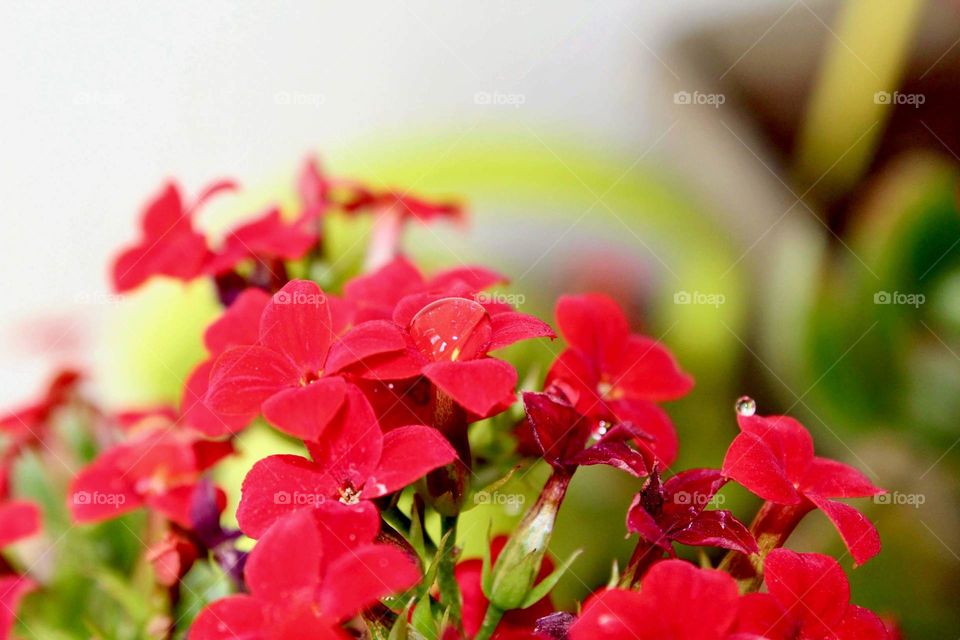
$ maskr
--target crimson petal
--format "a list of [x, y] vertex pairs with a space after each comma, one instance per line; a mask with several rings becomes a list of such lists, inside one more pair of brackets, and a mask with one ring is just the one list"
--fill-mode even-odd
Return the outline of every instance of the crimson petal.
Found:
[[433, 470], [451, 462], [457, 458], [456, 452], [447, 440], [434, 428], [423, 426], [406, 426], [392, 430], [384, 435], [382, 453], [378, 467], [367, 481], [364, 491], [364, 497], [377, 497], [391, 493], [409, 484]]
[[471, 413], [481, 418], [489, 417], [490, 412], [505, 403], [512, 402], [518, 377], [515, 369], [508, 363], [492, 358], [482, 358], [477, 360], [461, 361], [441, 361], [432, 363], [423, 368], [423, 374], [438, 387]]

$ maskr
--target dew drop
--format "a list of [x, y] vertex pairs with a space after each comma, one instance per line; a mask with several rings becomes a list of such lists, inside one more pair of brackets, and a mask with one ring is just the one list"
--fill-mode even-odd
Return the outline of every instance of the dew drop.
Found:
[[756, 402], [754, 399], [748, 396], [743, 396], [738, 398], [735, 404], [735, 410], [738, 415], [745, 416], [753, 416], [756, 412], [757, 407]]

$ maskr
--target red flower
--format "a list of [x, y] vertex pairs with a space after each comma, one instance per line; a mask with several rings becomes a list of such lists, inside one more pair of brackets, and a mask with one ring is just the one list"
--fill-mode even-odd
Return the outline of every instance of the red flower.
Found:
[[19, 446], [41, 439], [52, 414], [71, 399], [83, 376], [77, 370], [65, 369], [56, 374], [48, 384], [42, 398], [36, 402], [6, 414], [0, 417], [0, 431], [6, 434]]
[[183, 423], [211, 438], [218, 437], [236, 432], [249, 424], [249, 416], [232, 414], [220, 414], [210, 409], [205, 402], [211, 370], [216, 357], [231, 347], [255, 344], [258, 340], [260, 318], [271, 296], [259, 288], [249, 288], [244, 290], [219, 318], [208, 327], [204, 335], [204, 341], [209, 357], [194, 368], [185, 383], [181, 399], [180, 411]]
[[773, 550], [765, 560], [765, 576], [768, 593], [753, 593], [742, 597], [737, 627], [739, 632], [756, 634], [770, 640], [791, 640], [797, 638], [829, 638], [833, 640], [882, 640], [890, 637], [881, 619], [868, 610], [851, 604], [849, 583], [839, 564], [832, 558], [819, 554], [800, 554], [783, 548]]
[[809, 433], [797, 420], [784, 416], [753, 416], [737, 415], [741, 433], [732, 441], [721, 468], [724, 475], [735, 480], [760, 497], [772, 503], [793, 506], [801, 516], [816, 507], [825, 513], [839, 532], [856, 563], [862, 564], [878, 553], [881, 545], [877, 530], [862, 513], [847, 505], [830, 499], [873, 496], [885, 492], [875, 486], [862, 474], [850, 466], [831, 460], [814, 456], [813, 442]]
[[41, 516], [38, 507], [32, 502], [16, 500], [0, 503], [0, 549], [38, 533], [41, 527]]
[[171, 520], [186, 528], [191, 527], [190, 504], [194, 488], [201, 473], [232, 452], [232, 445], [228, 442], [208, 441], [175, 429], [170, 425], [161, 425], [136, 433], [127, 441], [109, 448], [74, 477], [69, 488], [69, 507], [74, 521], [84, 523], [106, 520], [143, 506], [155, 509]]
[[643, 578], [640, 592], [617, 589], [609, 589], [592, 596], [585, 604], [582, 614], [570, 629], [570, 640], [720, 640], [730, 637], [737, 615], [738, 593], [735, 581], [726, 573], [709, 569], [699, 569], [689, 563], [679, 560], [666, 560], [652, 567]]
[[[482, 559], [475, 558], [458, 562], [455, 568], [455, 575], [462, 597], [462, 620], [464, 633], [467, 638], [473, 638], [480, 628], [489, 603], [482, 589]], [[537, 620], [555, 611], [549, 595], [525, 609], [517, 609], [506, 612], [500, 622], [492, 638], [497, 640], [516, 632], [519, 637], [530, 637]], [[507, 541], [507, 536], [497, 536], [490, 543], [491, 561], [495, 562]], [[554, 571], [553, 561], [549, 556], [545, 557], [536, 580], [543, 580]]]
[[293, 455], [273, 455], [258, 461], [246, 476], [237, 516], [243, 531], [256, 539], [276, 520], [291, 512], [314, 507], [327, 501], [339, 501], [346, 504], [377, 498], [399, 490], [431, 471], [456, 459], [456, 452], [437, 430], [427, 426], [403, 426], [382, 435], [371, 406], [357, 388], [347, 389], [344, 405], [329, 425], [321, 441], [306, 443], [313, 460]]
[[205, 237], [194, 228], [192, 216], [213, 194], [236, 188], [232, 182], [222, 181], [213, 184], [204, 191], [191, 206], [185, 205], [176, 184], [169, 183], [158, 196], [148, 204], [143, 214], [141, 238], [138, 243], [122, 252], [115, 261], [113, 268], [113, 278], [115, 291], [122, 292], [134, 289], [153, 276], [162, 275], [185, 281], [192, 280], [205, 272], [210, 253]]
[[356, 322], [377, 319], [393, 319], [395, 309], [400, 301], [407, 297], [419, 294], [428, 297], [420, 306], [440, 297], [462, 294], [473, 294], [484, 290], [496, 284], [507, 282], [506, 276], [480, 266], [456, 268], [442, 271], [426, 279], [419, 270], [403, 256], [398, 256], [373, 272], [356, 277], [345, 285], [343, 290], [344, 298], [354, 307]]
[[274, 295], [261, 314], [257, 344], [226, 349], [213, 363], [206, 400], [207, 405], [217, 413], [233, 415], [248, 421], [261, 411], [269, 423], [288, 433], [304, 440], [316, 440], [342, 404], [348, 385], [338, 372], [366, 358], [392, 352], [403, 352], [407, 344], [399, 328], [387, 322], [362, 323], [335, 342], [337, 326], [328, 298], [313, 281], [293, 280]]
[[22, 599], [29, 593], [37, 588], [37, 584], [25, 576], [13, 575], [0, 576], [0, 638], [6, 639], [10, 637], [13, 626], [17, 619], [16, 612]]
[[549, 326], [533, 317], [514, 312], [491, 314], [479, 303], [463, 297], [446, 297], [433, 301], [419, 309], [405, 325], [413, 346], [422, 364], [419, 372], [471, 414], [479, 418], [484, 418], [499, 412], [512, 404], [517, 380], [516, 370], [508, 363], [488, 356], [489, 352], [508, 346], [520, 340], [536, 337], [554, 337]]
[[652, 339], [630, 332], [627, 320], [619, 306], [612, 299], [600, 294], [586, 294], [577, 296], [563, 296], [557, 302], [556, 315], [558, 326], [568, 346], [555, 361], [547, 376], [547, 384], [559, 384], [571, 389], [567, 396], [574, 399], [579, 410], [586, 415], [613, 422], [630, 422], [651, 436], [653, 450], [665, 464], [670, 464], [676, 456], [677, 446], [676, 434], [668, 417], [655, 403], [680, 398], [693, 387], [692, 378], [682, 371], [666, 348]]
[[630, 532], [636, 533], [648, 543], [655, 545], [673, 554], [672, 542], [695, 546], [712, 546], [735, 550], [748, 554], [758, 552], [756, 541], [746, 527], [727, 510], [704, 510], [726, 481], [718, 470], [708, 469], [695, 469], [678, 473], [661, 484], [658, 470], [654, 470], [642, 491], [634, 499], [627, 514], [627, 527]]
[[211, 259], [205, 268], [208, 273], [215, 275], [230, 271], [243, 261], [249, 259], [256, 259], [262, 264], [278, 264], [273, 261], [294, 260], [301, 258], [317, 244], [319, 236], [315, 220], [309, 217], [301, 217], [289, 222], [283, 220], [279, 208], [272, 208], [260, 217], [240, 225], [228, 233], [222, 246]]
[[375, 508], [367, 502], [350, 508], [329, 502], [314, 511], [299, 511], [279, 520], [269, 529], [250, 554], [244, 572], [250, 595], [235, 595], [213, 602], [200, 613], [189, 634], [190, 640], [288, 640], [292, 638], [307, 640], [345, 639], [350, 637], [337, 626], [384, 597], [414, 585], [421, 578], [414, 562], [392, 545], [372, 543], [379, 529], [379, 519]]
[[441, 218], [445, 218], [460, 222], [464, 220], [464, 212], [460, 205], [450, 202], [435, 203], [426, 201], [403, 192], [391, 190], [377, 192], [357, 186], [352, 198], [344, 204], [344, 209], [349, 213], [371, 211], [375, 217], [366, 262], [367, 269], [376, 269], [391, 261], [399, 251], [401, 237], [406, 223], [413, 219], [424, 224]]
[[609, 465], [638, 477], [646, 476], [651, 464], [650, 456], [644, 452], [633, 448], [628, 444], [637, 434], [622, 426], [610, 430], [594, 441], [594, 422], [581, 414], [566, 398], [558, 394], [558, 390], [553, 389], [545, 393], [525, 392], [523, 398], [531, 433], [545, 460], [556, 469], [569, 471], [580, 465]]

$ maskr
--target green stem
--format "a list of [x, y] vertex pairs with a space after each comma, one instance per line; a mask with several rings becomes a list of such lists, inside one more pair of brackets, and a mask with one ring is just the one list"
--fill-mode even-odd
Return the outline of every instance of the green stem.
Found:
[[474, 638], [474, 640], [489, 640], [495, 631], [504, 613], [504, 612], [491, 603], [488, 607], [480, 628]]
[[456, 543], [458, 516], [441, 516], [442, 541], [438, 562], [437, 581], [440, 592], [442, 604], [449, 608], [451, 618], [457, 628], [461, 626], [461, 595], [458, 583], [455, 578], [455, 568], [459, 553]]

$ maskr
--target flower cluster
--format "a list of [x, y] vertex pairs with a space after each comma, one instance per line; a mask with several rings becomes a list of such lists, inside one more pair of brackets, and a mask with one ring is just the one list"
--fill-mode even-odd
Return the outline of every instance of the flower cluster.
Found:
[[[602, 294], [563, 295], [556, 304], [555, 328], [488, 293], [507, 279], [489, 268], [466, 265], [426, 275], [401, 252], [404, 225], [465, 218], [462, 208], [325, 176], [311, 159], [300, 174], [298, 210], [272, 209], [215, 240], [198, 230], [196, 216], [212, 196], [238, 188], [220, 181], [188, 203], [175, 185], [168, 185], [143, 211], [141, 238], [114, 262], [115, 289], [132, 290], [153, 277], [212, 280], [224, 309], [203, 335], [206, 355], [185, 381], [179, 405], [108, 414], [75, 393], [79, 374], [61, 374], [41, 401], [0, 421], [9, 439], [1, 472], [23, 451], [43, 444], [57, 410], [86, 411], [98, 427], [98, 454], [71, 479], [66, 504], [75, 523], [102, 522], [139, 509], [151, 514], [142, 552], [152, 567], [154, 584], [171, 605], [163, 637], [189, 632], [191, 640], [373, 638], [711, 639], [886, 638], [892, 634], [874, 613], [850, 603], [850, 587], [838, 562], [824, 555], [792, 552], [783, 546], [803, 517], [819, 509], [833, 523], [857, 565], [866, 562], [881, 549], [874, 525], [842, 499], [883, 493], [855, 468], [815, 455], [810, 433], [794, 419], [737, 411], [738, 428], [720, 469], [671, 470], [680, 446], [676, 429], [662, 404], [688, 395], [694, 382], [662, 343], [634, 332], [618, 303]], [[547, 553], [556, 519], [579, 466], [608, 466], [635, 478], [637, 496], [624, 507], [626, 535], [636, 535], [636, 548], [626, 564], [580, 606], [557, 611], [550, 593], [564, 573], [575, 569], [576, 555], [559, 564]], [[487, 482], [538, 464], [549, 467], [550, 477], [515, 529], [491, 539], [485, 558], [461, 558], [457, 523]], [[325, 222], [333, 215], [373, 217], [365, 269], [329, 288], [306, 276], [328, 265]], [[182, 585], [199, 564], [217, 568], [231, 594], [210, 600], [195, 616], [173, 615]], [[36, 505], [12, 499], [6, 472], [0, 478], [0, 547], [40, 530]], [[1, 636], [10, 629], [19, 598], [39, 584], [10, 567], [0, 572]], [[712, 505], [726, 483], [737, 483], [764, 501], [750, 524]], [[535, 370], [521, 380], [507, 347], [527, 341], [551, 352], [552, 362], [539, 384]], [[256, 456], [240, 436], [246, 428], [273, 429], [302, 453]], [[235, 455], [255, 456], [238, 497], [217, 486], [219, 462]], [[508, 445], [478, 452], [473, 434], [480, 424]], [[684, 547], [712, 547], [696, 566]], [[224, 513], [236, 499], [236, 530]]]

